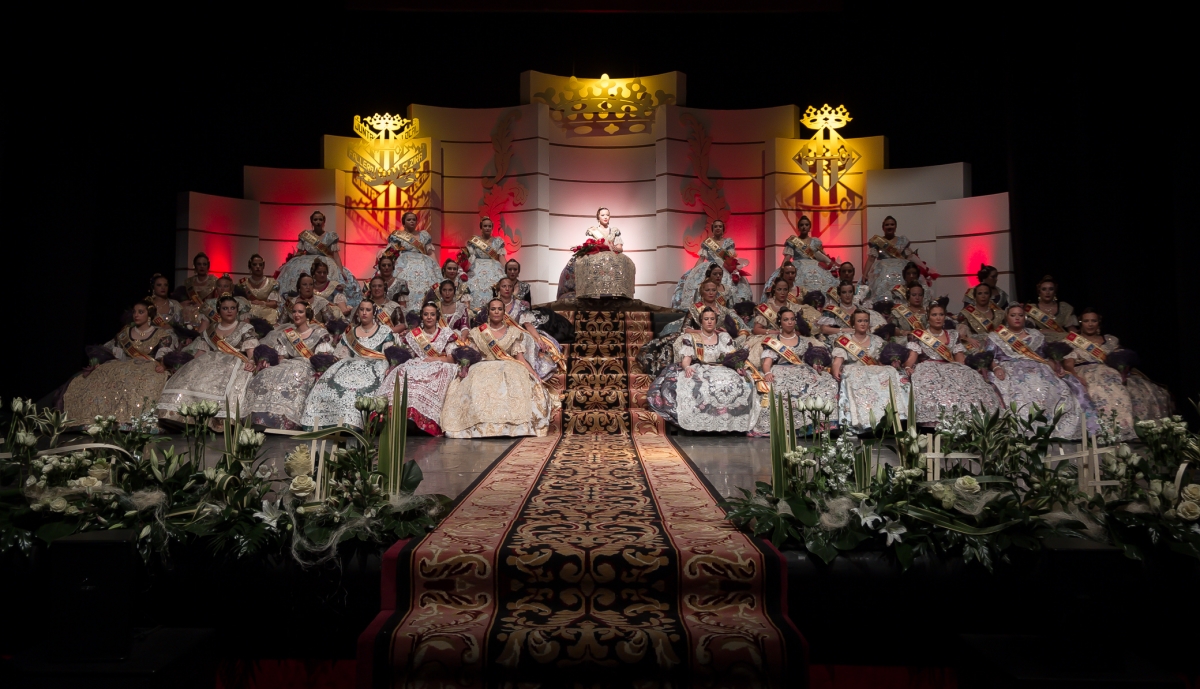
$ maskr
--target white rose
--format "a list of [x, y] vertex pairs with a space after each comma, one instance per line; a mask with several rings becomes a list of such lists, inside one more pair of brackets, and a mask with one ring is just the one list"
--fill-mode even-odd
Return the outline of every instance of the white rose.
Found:
[[24, 404], [21, 398], [17, 397], [14, 397], [11, 403], [11, 408], [14, 414], [20, 414], [24, 409]]
[[80, 513], [80, 509], [72, 505], [65, 510], [65, 515], [76, 515]]
[[90, 476], [86, 476], [77, 480], [77, 485], [86, 489], [90, 489], [102, 485], [102, 482], [94, 477]]
[[1149, 490], [1154, 493], [1161, 493], [1163, 488], [1163, 481], [1158, 479], [1149, 481]]
[[1183, 499], [1188, 501], [1200, 503], [1200, 484], [1189, 484], [1183, 487], [1181, 494]]
[[1169, 482], [1164, 484], [1162, 493], [1162, 497], [1168, 502], [1173, 503], [1179, 494], [1178, 488], [1172, 483]]
[[90, 436], [95, 436], [101, 433], [103, 429], [99, 425], [92, 425], [88, 426], [85, 432]]
[[34, 434], [22, 431], [16, 433], [14, 440], [16, 444], [30, 447], [35, 446], [37, 442], [37, 438]]
[[976, 479], [970, 476], [965, 476], [958, 478], [955, 482], [955, 488], [962, 493], [971, 494], [979, 493], [981, 489], [979, 484]]
[[48, 464], [42, 467], [41, 472], [43, 474], [47, 474], [54, 470], [54, 465]]
[[1125, 460], [1129, 460], [1133, 455], [1132, 451], [1128, 445], [1124, 443], [1118, 445], [1116, 452], [1117, 459]]
[[290, 486], [290, 491], [298, 497], [302, 498], [306, 497], [314, 492], [316, 487], [315, 483], [311, 477], [306, 475], [301, 475], [294, 478]]
[[93, 478], [102, 481], [108, 478], [110, 474], [108, 466], [105, 464], [94, 464], [88, 470], [88, 475]]
[[1188, 521], [1195, 521], [1200, 518], [1200, 504], [1189, 500], [1181, 502], [1176, 511], [1179, 518]]
[[69, 505], [67, 500], [61, 496], [50, 501], [48, 506], [51, 511], [60, 513], [65, 511]]

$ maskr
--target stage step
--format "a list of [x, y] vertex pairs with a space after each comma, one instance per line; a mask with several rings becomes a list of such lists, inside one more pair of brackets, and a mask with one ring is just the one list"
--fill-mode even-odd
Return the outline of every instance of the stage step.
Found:
[[652, 324], [649, 313], [585, 311], [562, 313], [573, 320], [575, 327], [575, 342], [567, 348], [568, 359], [567, 372], [563, 377], [562, 413], [563, 431], [567, 434], [618, 434], [662, 432], [663, 423], [657, 414], [647, 409], [646, 396], [652, 378], [641, 370], [636, 358], [642, 346], [652, 338]]

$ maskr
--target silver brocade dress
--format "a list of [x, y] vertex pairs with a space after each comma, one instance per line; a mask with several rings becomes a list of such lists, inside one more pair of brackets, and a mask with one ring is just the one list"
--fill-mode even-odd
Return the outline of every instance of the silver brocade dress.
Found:
[[[990, 414], [1002, 403], [996, 391], [980, 373], [963, 364], [946, 360], [932, 348], [910, 335], [907, 348], [918, 353], [918, 362], [911, 377], [911, 384], [918, 424], [927, 425], [936, 423], [941, 412], [955, 410], [966, 413], [973, 407], [980, 407]], [[948, 336], [948, 348], [951, 354], [966, 353], [956, 330], [943, 330]]]
[[[263, 338], [262, 343], [273, 348], [281, 358], [278, 364], [259, 371], [248, 384], [243, 412], [250, 415], [252, 423], [269, 428], [295, 430], [301, 427], [300, 421], [306, 401], [317, 378], [308, 358], [293, 345], [285, 332], [285, 328], [294, 328], [288, 325], [276, 329]], [[301, 339], [311, 355], [332, 351], [330, 334], [321, 326], [313, 325], [308, 335]]]
[[[416, 336], [422, 332], [419, 328], [406, 332], [403, 336], [404, 346], [413, 354], [413, 358], [388, 373], [384, 382], [384, 390], [390, 402], [394, 404], [394, 382], [398, 376], [407, 380], [407, 416], [422, 430], [434, 436], [441, 435], [441, 413], [450, 384], [458, 372], [458, 364], [427, 359]], [[457, 335], [450, 327], [436, 328], [432, 336], [425, 334], [434, 353], [452, 355], [458, 347]]]
[[[693, 267], [682, 276], [678, 282], [672, 297], [671, 307], [677, 309], [685, 307], [687, 302], [685, 300], [691, 297], [702, 282], [709, 268], [713, 264], [723, 266], [725, 261], [705, 244], [701, 242], [696, 262]], [[727, 295], [733, 299], [737, 299], [731, 277], [728, 272], [723, 270], [721, 281]], [[724, 236], [720, 242], [722, 251], [736, 250], [735, 242], [730, 238]]]
[[[1170, 415], [1173, 411], [1171, 398], [1166, 389], [1150, 380], [1141, 372], [1135, 369], [1128, 374], [1126, 381], [1122, 383], [1119, 371], [1107, 365], [1097, 357], [1074, 346], [1066, 358], [1075, 361], [1075, 373], [1087, 383], [1087, 393], [1098, 415], [1103, 418], [1109, 417], [1113, 411], [1117, 411], [1117, 422], [1120, 428], [1119, 434], [1122, 441], [1135, 439], [1134, 425], [1136, 421], [1159, 419]], [[1104, 334], [1104, 344], [1100, 347], [1106, 355], [1122, 349], [1118, 337]]]
[[[994, 353], [994, 360], [1005, 373], [1005, 380], [1000, 380], [993, 371], [988, 378], [999, 392], [1005, 406], [1015, 404], [1022, 415], [1032, 404], [1038, 404], [1051, 419], [1058, 407], [1063, 406], [1064, 413], [1054, 433], [1054, 437], [1070, 440], [1080, 440], [1085, 423], [1090, 433], [1098, 431], [1091, 402], [1081, 384], [1072, 375], [1061, 379], [1049, 365], [1027, 358], [1001, 339], [999, 333], [991, 333], [988, 338], [986, 349]], [[1044, 344], [1044, 338], [1039, 331], [1024, 330], [1017, 336], [1035, 352]]]
[[[249, 278], [241, 278], [237, 284], [246, 292], [248, 300], [269, 301], [281, 302], [279, 283], [273, 278], [264, 276], [263, 282], [256, 287], [251, 282]], [[249, 310], [249, 316], [262, 318], [274, 326], [278, 320], [278, 308], [251, 304]]]
[[[538, 315], [532, 311], [529, 303], [515, 299], [506, 306], [506, 313], [523, 328], [528, 324], [532, 323], [537, 333], [541, 336], [546, 338], [561, 354], [563, 346], [537, 326], [545, 325], [546, 319], [539, 320]], [[542, 380], [548, 380], [558, 369], [557, 364], [548, 352], [541, 352], [534, 341], [534, 356], [531, 360], [534, 369]]]
[[[572, 255], [560, 274], [556, 295], [556, 300], [570, 299], [576, 297], [576, 257]], [[610, 247], [623, 247], [623, 240], [619, 229], [610, 225], [607, 229], [602, 227], [594, 226], [588, 228], [585, 232], [584, 242], [590, 239], [604, 240]]]
[[[819, 262], [809, 258], [799, 247], [805, 243], [799, 236], [793, 235], [785, 241], [782, 252], [783, 258], [780, 264], [787, 261], [792, 261], [797, 269], [796, 285], [800, 286], [803, 292], [816, 290], [823, 293], [838, 284], [838, 280], [828, 269], [822, 268]], [[814, 253], [823, 255], [823, 244], [821, 240], [810, 235], [807, 245]], [[779, 275], [780, 269], [778, 268], [764, 281], [764, 285], [769, 287]], [[766, 292], [764, 287], [764, 297], [770, 298]]]
[[[895, 258], [888, 253], [868, 243], [867, 248], [869, 255], [875, 258], [867, 277], [868, 283], [872, 293], [878, 298], [884, 298], [893, 299], [891, 289], [894, 285], [904, 285], [903, 270], [909, 261], [909, 258]], [[906, 252], [911, 241], [903, 235], [896, 235], [891, 244], [902, 252]]]
[[[127, 423], [139, 416], [158, 399], [169, 377], [169, 373], [156, 371], [158, 366], [164, 356], [179, 347], [176, 335], [171, 328], [154, 327], [146, 338], [139, 341], [132, 338], [133, 326], [126, 326], [111, 340], [103, 345], [117, 357], [100, 365], [86, 375], [79, 375], [71, 380], [64, 395], [63, 407], [71, 425], [88, 424], [97, 416], [114, 416], [119, 423]], [[127, 354], [126, 347], [151, 360]]]
[[737, 350], [733, 340], [727, 333], [719, 332], [717, 344], [704, 345], [702, 361], [697, 360], [693, 338], [700, 338], [699, 334], [684, 334], [676, 343], [678, 360], [682, 361], [684, 357], [693, 357], [693, 376], [687, 378], [680, 364], [671, 364], [651, 384], [647, 397], [650, 407], [665, 418], [688, 430], [748, 432], [756, 426], [761, 410], [758, 395], [753, 385], [740, 373], [721, 364], [723, 357]]
[[[431, 255], [434, 250], [430, 233], [424, 230], [411, 235], [415, 242], [407, 240], [400, 235], [409, 233], [402, 228], [391, 233], [388, 238], [388, 245], [382, 252], [393, 257], [395, 261], [394, 275], [404, 282], [405, 286], [427, 285], [441, 280], [441, 270], [435, 258]], [[410, 297], [406, 305], [409, 310], [419, 308]], [[394, 282], [392, 288], [399, 289]], [[389, 290], [389, 296], [395, 294]]]
[[[169, 379], [158, 400], [157, 411], [160, 419], [182, 423], [184, 419], [177, 410], [182, 406], [202, 401], [216, 402], [221, 408], [215, 419], [223, 419], [233, 415], [240, 404], [245, 412], [244, 398], [246, 388], [254, 374], [245, 370], [246, 360], [219, 350], [214, 337], [217, 326], [212, 326], [185, 350], [197, 357], [183, 366]], [[244, 354], [252, 350], [260, 343], [253, 327], [247, 323], [237, 323], [232, 332], [223, 337], [225, 343]]]
[[[335, 352], [341, 359], [327, 370], [315, 383], [306, 401], [299, 425], [306, 429], [324, 428], [342, 424], [356, 428], [362, 428], [361, 414], [355, 407], [355, 401], [360, 397], [373, 397], [385, 395], [383, 382], [389, 366], [386, 359], [365, 356], [358, 353], [352, 343], [355, 336], [351, 334], [356, 328], [352, 328], [341, 336]], [[393, 332], [381, 324], [377, 324], [376, 330], [369, 336], [357, 340], [359, 347], [382, 354], [387, 347], [395, 345], [397, 341]]]
[[[773, 376], [772, 391], [796, 402], [803, 399], [818, 397], [826, 400], [835, 401], [838, 395], [839, 385], [827, 371], [820, 372], [806, 364], [794, 364], [769, 345], [763, 345], [762, 350], [762, 360], [772, 360], [770, 371]], [[784, 349], [790, 351], [801, 361], [810, 347], [821, 345], [811, 338], [799, 337], [796, 345], [790, 346], [780, 342]], [[760, 414], [756, 424], [749, 435], [755, 436], [770, 436], [770, 413], [764, 409]], [[802, 429], [806, 423], [803, 413], [793, 406], [793, 420], [797, 429]]]
[[320, 237], [316, 245], [298, 237], [294, 255], [280, 269], [276, 278], [283, 293], [291, 292], [297, 289], [297, 283], [302, 273], [312, 276], [312, 263], [319, 258], [329, 267], [329, 279], [336, 284], [342, 285], [347, 302], [353, 308], [361, 301], [362, 293], [356, 278], [347, 268], [343, 267], [339, 273], [332, 259], [321, 250], [332, 252], [340, 251], [338, 233], [327, 229]]
[[[492, 287], [505, 276], [502, 260], [498, 261], [486, 252], [468, 241], [465, 248], [469, 261], [467, 285], [470, 291], [471, 306], [475, 309], [483, 308], [489, 300], [493, 298]], [[508, 254], [503, 237], [493, 236], [487, 242], [490, 249], [503, 260]]]
[[[834, 359], [843, 358], [838, 404], [839, 410], [839, 422], [844, 429], [864, 433], [872, 428], [872, 418], [876, 424], [884, 418], [886, 407], [892, 402], [891, 395], [894, 391], [896, 412], [902, 420], [907, 417], [909, 383], [901, 383], [898, 372], [893, 366], [865, 364], [845, 349], [839, 346], [833, 349], [831, 354]], [[885, 342], [882, 338], [871, 334], [867, 354], [877, 361]]]

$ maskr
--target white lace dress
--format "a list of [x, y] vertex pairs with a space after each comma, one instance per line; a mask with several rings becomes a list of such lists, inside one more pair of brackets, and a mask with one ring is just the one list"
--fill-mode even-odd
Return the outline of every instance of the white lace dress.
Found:
[[[839, 358], [843, 359], [838, 403], [839, 411], [839, 422], [843, 428], [855, 432], [865, 432], [873, 428], [872, 420], [877, 423], [884, 418], [887, 405], [891, 402], [891, 391], [894, 391], [897, 412], [901, 418], [907, 418], [909, 383], [901, 383], [898, 372], [893, 366], [865, 364], [841, 346], [835, 346], [831, 353], [835, 361]], [[867, 354], [877, 361], [885, 343], [884, 339], [871, 334]]]
[[703, 356], [698, 360], [693, 338], [700, 338], [699, 334], [685, 334], [676, 341], [677, 360], [682, 361], [683, 357], [692, 357], [693, 377], [685, 376], [679, 363], [666, 368], [652, 384], [648, 398], [651, 408], [684, 429], [696, 431], [720, 431], [749, 432], [757, 423], [761, 409], [758, 396], [754, 387], [742, 374], [721, 364], [722, 358], [738, 349], [727, 333], [719, 332], [717, 344], [703, 346]]

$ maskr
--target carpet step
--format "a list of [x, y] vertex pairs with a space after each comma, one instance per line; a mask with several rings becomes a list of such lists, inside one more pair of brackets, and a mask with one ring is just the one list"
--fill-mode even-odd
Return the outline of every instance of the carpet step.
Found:
[[592, 388], [605, 387], [616, 387], [620, 388], [627, 387], [628, 376], [625, 374], [617, 374], [613, 373], [605, 374], [572, 373], [568, 377], [567, 385], [572, 389], [584, 387]]
[[563, 401], [564, 408], [568, 411], [585, 410], [601, 410], [622, 411], [628, 408], [629, 392], [626, 388], [610, 387], [587, 387], [585, 388], [575, 388], [567, 391]]
[[630, 413], [626, 411], [614, 411], [585, 410], [581, 411], [564, 411], [563, 432], [567, 434], [580, 435], [621, 435], [630, 433]]

